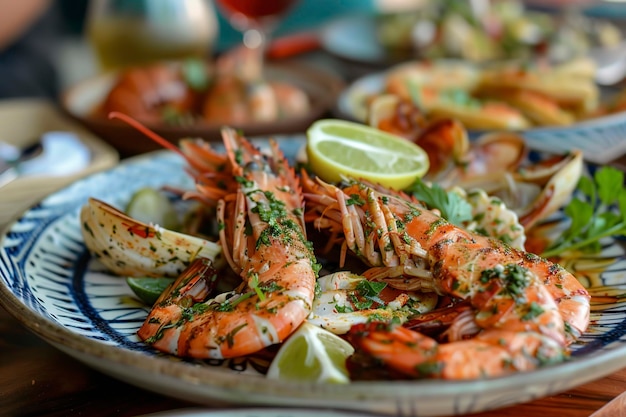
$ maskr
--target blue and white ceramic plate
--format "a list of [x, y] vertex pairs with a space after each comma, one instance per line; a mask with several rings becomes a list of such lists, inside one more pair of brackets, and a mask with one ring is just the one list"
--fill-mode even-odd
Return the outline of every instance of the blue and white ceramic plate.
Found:
[[[604, 164], [617, 158], [626, 152], [626, 112], [620, 112], [564, 127], [542, 127], [527, 129], [522, 132], [528, 145], [532, 148], [540, 151], [560, 153], [568, 152], [574, 149], [580, 149], [584, 154], [586, 160], [599, 164]], [[339, 117], [365, 123], [367, 112], [364, 98], [379, 93], [383, 90], [386, 72], [378, 72], [361, 77], [352, 82], [339, 96], [334, 109], [335, 114]], [[478, 136], [481, 132], [469, 132], [473, 136]]]
[[[184, 163], [178, 156], [167, 152], [158, 152], [123, 162], [112, 170], [91, 176], [51, 195], [27, 211], [7, 228], [0, 238], [0, 303], [27, 327], [54, 346], [94, 368], [129, 383], [170, 396], [206, 405], [216, 401], [245, 405], [296, 407], [343, 410], [401, 416], [432, 416], [468, 414], [528, 401], [561, 392], [604, 376], [626, 366], [626, 298], [618, 296], [626, 293], [626, 264], [621, 247], [609, 241], [600, 259], [576, 259], [571, 266], [578, 271], [594, 297], [590, 329], [573, 347], [572, 359], [565, 363], [531, 372], [498, 378], [475, 381], [362, 381], [344, 385], [317, 385], [269, 380], [261, 374], [267, 365], [261, 358], [197, 361], [187, 361], [157, 353], [139, 341], [135, 333], [147, 315], [147, 309], [137, 302], [123, 279], [109, 275], [95, 267], [83, 243], [79, 221], [79, 210], [89, 197], [96, 197], [121, 207], [139, 187], [167, 185], [190, 187], [192, 183], [183, 171]], [[304, 137], [285, 137], [278, 140], [288, 156], [294, 156], [304, 143]]]

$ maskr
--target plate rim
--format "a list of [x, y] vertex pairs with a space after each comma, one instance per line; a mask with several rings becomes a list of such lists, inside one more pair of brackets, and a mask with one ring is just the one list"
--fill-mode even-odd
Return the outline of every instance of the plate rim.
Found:
[[370, 414], [365, 415], [348, 410], [333, 410], [320, 408], [315, 411], [309, 408], [291, 407], [280, 408], [270, 407], [249, 407], [236, 409], [230, 408], [213, 408], [209, 409], [194, 407], [186, 407], [142, 415], [137, 417], [292, 417], [305, 416], [310, 417], [314, 414], [319, 417], [376, 417]]
[[[185, 374], [184, 383], [202, 387], [214, 377], [224, 378], [221, 388], [242, 385], [239, 392], [234, 392], [234, 397], [249, 392], [244, 389], [246, 380], [254, 379], [268, 381], [260, 376], [240, 375], [223, 369], [210, 367], [198, 367], [190, 363], [174, 361], [162, 356], [150, 356], [118, 346], [112, 346], [81, 336], [54, 322], [35, 313], [17, 299], [4, 285], [0, 285], [0, 304], [24, 326], [57, 348], [64, 347], [62, 351], [91, 367], [119, 378], [116, 372], [107, 372], [106, 365], [110, 362], [120, 365], [133, 367], [154, 376], [180, 377]], [[398, 394], [398, 387], [415, 388], [419, 393], [406, 393], [398, 397], [426, 399], [441, 394], [442, 387], [450, 389], [461, 388], [466, 389], [461, 395], [481, 394], [490, 388], [506, 386], [512, 388], [532, 384], [538, 378], [546, 377], [549, 381], [555, 367], [547, 367], [532, 372], [516, 374], [510, 377], [503, 377], [481, 380], [457, 381], [431, 381], [427, 380], [411, 381], [355, 381], [340, 388], [343, 390], [354, 391], [365, 388], [373, 392], [369, 401], [382, 400], [389, 400], [389, 394]], [[535, 398], [559, 393], [610, 374], [626, 366], [626, 345], [607, 351], [557, 365], [560, 370], [585, 373], [582, 383], [566, 383], [555, 390]], [[253, 394], [266, 397], [266, 402], [247, 398], [232, 404], [274, 404], [283, 397], [270, 392], [274, 389], [289, 389], [315, 388], [318, 392], [322, 386], [309, 383], [278, 381], [272, 380], [267, 392], [257, 392]], [[318, 397], [297, 397], [298, 404], [319, 408]], [[328, 385], [320, 392], [324, 394], [337, 394], [336, 386]], [[355, 408], [343, 403], [340, 407], [350, 410], [364, 411], [369, 408]], [[90, 356], [92, 361], [102, 361], [101, 367], [97, 367], [90, 361], [85, 361], [84, 355]], [[497, 408], [521, 403], [515, 401], [500, 405]], [[207, 397], [206, 405], [219, 398]], [[342, 403], [341, 399], [328, 398], [329, 403], [333, 400]], [[553, 378], [551, 382], [561, 382], [561, 378]], [[258, 388], [266, 384], [252, 384]], [[611, 362], [611, 367], [603, 366]], [[520, 382], [511, 382], [514, 378]], [[141, 385], [137, 385], [142, 388], [149, 389]], [[124, 382], [131, 383], [120, 378]]]

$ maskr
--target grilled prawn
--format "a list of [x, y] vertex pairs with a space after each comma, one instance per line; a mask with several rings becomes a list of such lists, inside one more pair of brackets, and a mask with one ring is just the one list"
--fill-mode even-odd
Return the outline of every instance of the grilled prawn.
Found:
[[[450, 343], [442, 344], [420, 333], [383, 323], [355, 325], [350, 333], [350, 339], [358, 347], [380, 359], [391, 367], [412, 376], [435, 376], [447, 378], [471, 378], [497, 375], [515, 370], [529, 370], [547, 362], [562, 361], [567, 355], [567, 346], [584, 332], [589, 322], [590, 300], [589, 294], [574, 276], [558, 265], [532, 254], [517, 250], [498, 240], [466, 231], [452, 224], [405, 195], [385, 190], [378, 186], [355, 181], [337, 186], [313, 180], [305, 175], [303, 182], [308, 209], [307, 216], [317, 227], [331, 230], [344, 249], [356, 255], [371, 267], [364, 275], [371, 279], [384, 281], [397, 288], [430, 291], [469, 303], [471, 308], [458, 316], [460, 330], [452, 333]], [[491, 352], [496, 359], [484, 366], [467, 363], [472, 355], [483, 351]]]
[[189, 164], [189, 170], [196, 182], [196, 190], [186, 192], [183, 197], [196, 199], [210, 205], [217, 205], [217, 220], [220, 226], [220, 243], [223, 255], [229, 265], [243, 280], [235, 290], [205, 300], [210, 294], [210, 283], [215, 272], [212, 266], [193, 263], [155, 305], [138, 332], [139, 337], [159, 350], [177, 355], [198, 358], [224, 358], [241, 356], [254, 353], [270, 345], [282, 342], [304, 321], [311, 311], [318, 268], [312, 246], [307, 240], [303, 217], [303, 199], [299, 181], [277, 144], [272, 141], [269, 155], [264, 154], [232, 129], [224, 128], [222, 132], [226, 155], [218, 153], [206, 142], [183, 141], [180, 149], [145, 129], [142, 125], [123, 115], [114, 115], [141, 130], [154, 140], [186, 158]]

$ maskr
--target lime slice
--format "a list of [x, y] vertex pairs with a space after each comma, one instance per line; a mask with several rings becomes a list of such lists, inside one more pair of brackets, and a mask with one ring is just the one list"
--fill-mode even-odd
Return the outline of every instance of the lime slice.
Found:
[[326, 182], [338, 182], [344, 176], [372, 181], [391, 188], [403, 189], [411, 185], [416, 179], [425, 175], [429, 168], [429, 161], [427, 153], [414, 143], [402, 138], [362, 124], [334, 119], [324, 119], [313, 123], [307, 132], [307, 154], [310, 166], [314, 173]]
[[178, 217], [173, 205], [166, 195], [153, 188], [142, 188], [135, 192], [132, 197], [125, 210], [126, 214], [134, 219], [142, 222], [155, 224], [170, 230], [177, 230], [179, 227]]
[[174, 282], [175, 278], [159, 277], [158, 278], [152, 277], [128, 277], [126, 281], [130, 288], [141, 301], [151, 306], [155, 303], [163, 291]]
[[305, 321], [283, 344], [277, 353], [268, 370], [267, 377], [275, 379], [322, 383], [346, 383], [350, 382], [345, 363], [347, 358], [354, 352], [354, 348], [346, 341], [340, 337], [328, 331]]

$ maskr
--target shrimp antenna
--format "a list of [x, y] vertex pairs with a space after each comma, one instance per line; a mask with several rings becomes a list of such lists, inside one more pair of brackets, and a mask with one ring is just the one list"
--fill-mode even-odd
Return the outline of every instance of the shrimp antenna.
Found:
[[183, 153], [178, 147], [161, 136], [157, 134], [141, 123], [129, 116], [123, 113], [113, 111], [108, 114], [108, 119], [118, 119], [123, 121], [131, 126], [165, 148], [166, 148], [175, 152], [186, 158], [186, 157]]

